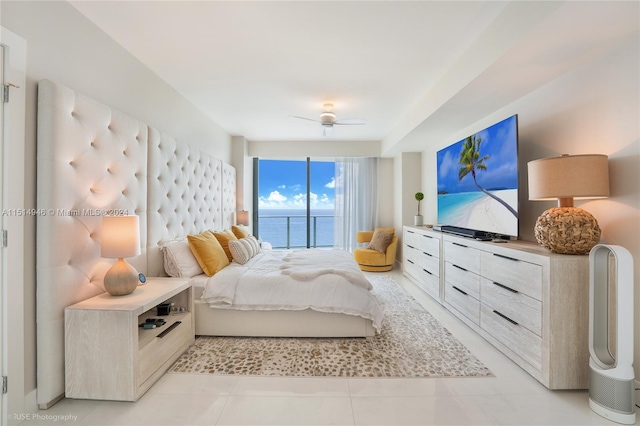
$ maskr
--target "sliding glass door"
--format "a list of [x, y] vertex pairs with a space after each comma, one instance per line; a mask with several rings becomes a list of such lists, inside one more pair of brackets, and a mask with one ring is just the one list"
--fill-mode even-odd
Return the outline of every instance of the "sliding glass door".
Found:
[[268, 241], [275, 248], [291, 249], [289, 248], [333, 247], [335, 165], [333, 161], [315, 161], [308, 158], [302, 160], [288, 160], [260, 159], [254, 162], [254, 206], [257, 206], [257, 212], [254, 216], [254, 227], [257, 223], [258, 235], [263, 241]]

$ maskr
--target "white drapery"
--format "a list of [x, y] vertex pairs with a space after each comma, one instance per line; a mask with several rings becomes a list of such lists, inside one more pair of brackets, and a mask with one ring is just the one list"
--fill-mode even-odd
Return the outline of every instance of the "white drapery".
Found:
[[335, 211], [334, 234], [334, 246], [351, 252], [357, 247], [356, 236], [357, 231], [372, 230], [378, 225], [378, 167], [379, 159], [372, 157], [363, 158], [359, 157], [336, 158], [335, 189]]

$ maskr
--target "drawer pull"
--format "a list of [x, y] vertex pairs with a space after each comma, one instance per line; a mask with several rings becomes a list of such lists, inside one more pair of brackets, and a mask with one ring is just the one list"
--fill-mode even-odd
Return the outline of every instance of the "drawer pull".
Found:
[[423, 235], [425, 234], [421, 235], [426, 238], [434, 238], [434, 237], [427, 235]]
[[493, 284], [511, 292], [516, 294], [519, 293], [518, 291], [509, 287], [496, 282], [493, 282]]
[[423, 254], [429, 256], [429, 257], [433, 257], [433, 255], [429, 253], [425, 252], [423, 252]]
[[469, 247], [467, 246], [459, 243], [453, 242], [452, 242], [452, 244], [460, 247], [467, 248]]
[[423, 271], [430, 275], [432, 275], [434, 274], [429, 271], [423, 268]]
[[177, 321], [174, 323], [165, 330], [156, 336], [159, 338], [161, 338], [165, 337], [165, 336], [179, 325], [181, 324], [181, 321]]
[[468, 270], [464, 268], [454, 264], [452, 264], [452, 266], [463, 271], [468, 272]]
[[414, 262], [412, 260], [408, 259], [407, 260], [408, 262], [412, 264], [414, 264]]
[[517, 259], [503, 255], [498, 254], [494, 253], [493, 254], [494, 256], [509, 260], [518, 262], [520, 260], [518, 259]]
[[408, 230], [406, 231], [409, 233], [413, 234], [416, 232]]
[[412, 249], [414, 249], [416, 248], [410, 245], [408, 243], [407, 246], [408, 247]]
[[520, 325], [515, 321], [513, 320], [506, 316], [507, 315], [502, 314], [496, 310], [493, 310], [494, 313], [499, 316], [506, 320], [515, 325]]
[[466, 296], [467, 295], [469, 294], [455, 286], [452, 286], [453, 288], [454, 289]]

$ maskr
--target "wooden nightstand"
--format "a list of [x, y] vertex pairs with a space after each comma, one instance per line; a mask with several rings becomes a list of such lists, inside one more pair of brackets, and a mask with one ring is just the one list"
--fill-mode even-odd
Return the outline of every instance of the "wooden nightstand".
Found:
[[[195, 341], [195, 330], [193, 316], [193, 291], [188, 278], [148, 278], [146, 284], [137, 288], [133, 293], [125, 296], [113, 296], [105, 293], [65, 308], [65, 393], [67, 398], [136, 401], [159, 379], [179, 356]], [[165, 316], [157, 316], [156, 305], [174, 302], [176, 307], [184, 307], [185, 311]], [[166, 325], [153, 329], [144, 329], [138, 326], [150, 317], [165, 319]]]

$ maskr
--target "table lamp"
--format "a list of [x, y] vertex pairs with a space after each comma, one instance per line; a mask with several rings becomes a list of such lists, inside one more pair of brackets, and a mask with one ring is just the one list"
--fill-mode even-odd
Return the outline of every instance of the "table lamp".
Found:
[[529, 200], [558, 200], [558, 207], [547, 210], [537, 219], [534, 231], [537, 242], [554, 253], [569, 254], [587, 254], [600, 240], [601, 231], [595, 218], [589, 213], [582, 209], [574, 207], [574, 199], [584, 199], [605, 198], [609, 196], [608, 158], [606, 155], [565, 155], [557, 157], [535, 160], [528, 163], [528, 176]]
[[112, 295], [117, 296], [126, 295], [131, 293], [136, 289], [139, 279], [138, 271], [124, 260], [125, 257], [132, 257], [140, 254], [140, 244], [139, 217], [134, 215], [126, 216], [122, 216], [103, 216], [102, 224], [101, 256], [107, 258], [116, 258], [118, 259], [107, 272], [104, 278], [104, 286], [106, 291]]
[[249, 216], [248, 211], [244, 210], [243, 210], [237, 212], [237, 224], [248, 226], [249, 222]]

